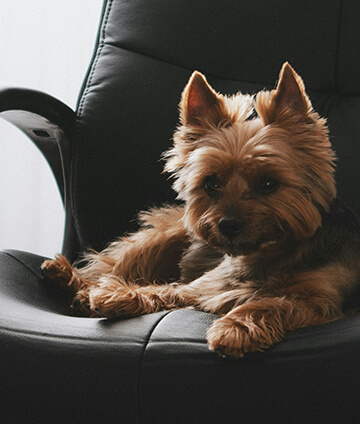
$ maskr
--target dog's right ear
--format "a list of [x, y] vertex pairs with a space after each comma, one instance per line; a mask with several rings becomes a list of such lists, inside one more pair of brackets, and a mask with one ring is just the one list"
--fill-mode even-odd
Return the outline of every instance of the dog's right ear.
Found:
[[208, 126], [219, 126], [223, 122], [229, 119], [229, 115], [227, 112], [222, 95], [217, 93], [208, 83], [204, 75], [197, 71], [195, 71], [191, 76], [183, 92], [180, 104], [180, 120], [183, 125]]

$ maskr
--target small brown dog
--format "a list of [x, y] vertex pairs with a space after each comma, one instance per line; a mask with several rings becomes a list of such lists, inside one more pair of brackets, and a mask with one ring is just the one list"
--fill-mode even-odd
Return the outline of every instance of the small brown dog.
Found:
[[220, 315], [207, 332], [208, 347], [221, 355], [240, 357], [247, 352], [264, 350], [282, 339], [287, 331], [328, 322], [344, 316], [344, 305], [356, 288], [360, 275], [360, 226], [358, 218], [337, 200], [334, 179], [334, 155], [329, 141], [326, 123], [313, 109], [301, 79], [289, 64], [284, 63], [276, 90], [259, 92], [256, 97], [240, 94], [230, 97], [216, 93], [199, 72], [194, 72], [183, 93], [180, 105], [180, 125], [174, 136], [174, 146], [165, 154], [166, 162], [165, 170], [175, 178], [174, 188], [185, 205], [178, 207], [167, 206], [140, 214], [142, 230], [117, 240], [102, 252], [86, 254], [87, 266], [80, 268], [72, 267], [62, 255], [43, 263], [46, 279], [65, 288], [73, 299], [73, 307], [83, 315], [112, 318], [127, 317], [190, 306]]

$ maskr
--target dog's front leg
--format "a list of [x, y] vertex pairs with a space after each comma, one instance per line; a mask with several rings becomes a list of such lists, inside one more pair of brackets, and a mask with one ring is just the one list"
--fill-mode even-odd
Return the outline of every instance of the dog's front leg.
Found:
[[[155, 302], [151, 309], [151, 302], [145, 293], [143, 299], [138, 294], [138, 286], [156, 284], [178, 280], [180, 275], [178, 264], [183, 252], [189, 245], [189, 238], [182, 222], [183, 211], [182, 207], [164, 207], [141, 214], [140, 219], [142, 226], [138, 232], [124, 237], [114, 242], [100, 253], [89, 252], [83, 256], [88, 265], [80, 268], [71, 265], [64, 256], [59, 255], [53, 260], [48, 260], [41, 264], [45, 279], [50, 287], [60, 288], [69, 302], [73, 299], [72, 306], [73, 313], [89, 316], [98, 316], [94, 309], [103, 310], [105, 316], [137, 315], [141, 313], [146, 313], [160, 308], [161, 302]], [[119, 305], [125, 305], [127, 300], [129, 304], [123, 313], [119, 309]], [[92, 291], [92, 307], [90, 307], [89, 291]], [[144, 305], [135, 306], [137, 297]], [[114, 312], [110, 311], [111, 305], [117, 308]], [[120, 299], [117, 303], [114, 299]]]
[[157, 285], [155, 284], [143, 286], [127, 282], [121, 278], [111, 276], [109, 277], [104, 277], [98, 286], [91, 288], [89, 294], [90, 308], [101, 316], [111, 319], [121, 317], [132, 317], [157, 312], [163, 310], [169, 310], [187, 307], [188, 306], [196, 306], [197, 301], [194, 293], [190, 290], [182, 290], [182, 285], [171, 284]]
[[[136, 316], [160, 311], [161, 310], [168, 310], [194, 306], [210, 312], [219, 313], [224, 307], [222, 300], [220, 309], [216, 306], [218, 302], [213, 306], [213, 296], [220, 295], [226, 290], [226, 281], [223, 281], [224, 272], [223, 267], [228, 271], [227, 261], [223, 261], [217, 268], [208, 272], [201, 277], [188, 284], [156, 284], [156, 280], [153, 284], [148, 284], [144, 285], [142, 279], [130, 280], [118, 275], [103, 276], [98, 284], [89, 290], [90, 309], [97, 312], [101, 316], [109, 318]], [[235, 299], [231, 299], [232, 306]]]
[[288, 286], [271, 295], [257, 298], [234, 308], [214, 323], [208, 331], [207, 338], [210, 349], [222, 356], [242, 357], [246, 352], [263, 351], [283, 339], [285, 333], [299, 328], [327, 323], [343, 316], [341, 308], [342, 294], [339, 288], [343, 281], [344, 272], [333, 269], [325, 269], [315, 272], [305, 272], [296, 276], [292, 282], [288, 282]]
[[263, 299], [239, 306], [235, 308], [219, 319], [210, 327], [207, 333], [207, 338], [210, 349], [222, 356], [242, 357], [245, 353], [255, 351], [262, 351], [267, 348], [280, 341], [283, 337], [285, 333], [285, 329], [283, 315], [283, 310], [285, 306], [283, 299]]

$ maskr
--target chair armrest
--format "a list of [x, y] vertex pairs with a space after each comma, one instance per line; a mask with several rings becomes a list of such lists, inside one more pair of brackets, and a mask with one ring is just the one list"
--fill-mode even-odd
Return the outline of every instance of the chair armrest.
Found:
[[65, 176], [69, 174], [71, 155], [70, 141], [72, 138], [76, 115], [74, 111], [59, 100], [49, 95], [39, 91], [21, 88], [5, 87], [0, 87], [0, 117], [15, 125], [20, 129], [31, 139], [44, 155], [48, 162], [55, 176], [63, 201], [65, 200], [65, 186], [66, 188]]

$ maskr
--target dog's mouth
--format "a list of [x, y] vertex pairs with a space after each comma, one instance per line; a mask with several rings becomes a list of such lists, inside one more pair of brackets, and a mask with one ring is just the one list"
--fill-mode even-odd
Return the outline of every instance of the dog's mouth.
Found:
[[234, 257], [244, 255], [248, 255], [253, 253], [257, 251], [261, 248], [262, 242], [258, 241], [246, 241], [242, 240], [237, 237], [233, 239], [226, 238], [218, 235], [219, 234], [215, 234], [211, 237], [202, 237], [205, 242], [212, 248], [224, 254]]
[[275, 245], [280, 241], [278, 240], [260, 240], [256, 242], [248, 242], [234, 241], [230, 241], [222, 245], [217, 247], [217, 250], [221, 251], [221, 252], [233, 257], [249, 255], [255, 253], [259, 251]]
[[260, 246], [256, 243], [257, 244], [247, 243], [235, 243], [229, 242], [229, 243], [221, 247], [220, 250], [232, 257], [244, 255], [248, 255], [258, 251], [259, 247]]
[[261, 234], [256, 237], [250, 237], [242, 232], [241, 234], [237, 234], [233, 237], [227, 237], [214, 230], [214, 229], [210, 224], [198, 227], [198, 235], [212, 248], [222, 253], [233, 257], [246, 255], [250, 255], [277, 244], [287, 236], [281, 228], [274, 229], [266, 234]]

